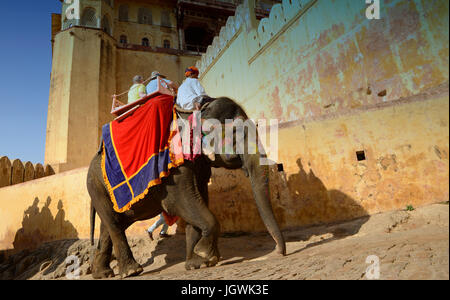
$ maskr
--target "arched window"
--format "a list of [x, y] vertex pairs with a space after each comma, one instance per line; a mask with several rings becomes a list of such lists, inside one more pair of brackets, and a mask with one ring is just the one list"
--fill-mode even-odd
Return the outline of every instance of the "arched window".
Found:
[[97, 27], [97, 21], [96, 14], [96, 10], [92, 8], [87, 8], [83, 11], [81, 19], [81, 26], [96, 27]]
[[150, 46], [150, 42], [148, 38], [143, 38], [142, 41], [142, 46], [148, 47]]
[[152, 25], [152, 14], [150, 9], [143, 7], [144, 8], [139, 8], [138, 15], [138, 23], [141, 24], [145, 24]]
[[102, 27], [103, 31], [110, 35], [112, 35], [112, 32], [109, 19], [107, 15], [105, 15], [102, 20]]
[[162, 11], [161, 14], [161, 26], [171, 27], [170, 15], [168, 11]]
[[169, 40], [165, 39], [163, 42], [163, 47], [167, 49], [169, 49], [171, 46], [171, 44]]
[[126, 22], [130, 21], [129, 20], [129, 9], [128, 5], [124, 4], [119, 7], [119, 21]]
[[128, 43], [127, 36], [125, 35], [121, 35], [120, 38], [120, 43], [122, 44], [126, 44]]

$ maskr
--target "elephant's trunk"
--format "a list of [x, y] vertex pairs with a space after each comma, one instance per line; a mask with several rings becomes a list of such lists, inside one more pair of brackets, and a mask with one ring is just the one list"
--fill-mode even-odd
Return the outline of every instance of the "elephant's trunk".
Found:
[[285, 241], [274, 215], [270, 200], [269, 183], [269, 167], [266, 165], [260, 165], [260, 155], [256, 154], [244, 156], [244, 163], [249, 175], [257, 207], [260, 215], [266, 227], [277, 245], [277, 252], [282, 255], [286, 255], [286, 248]]

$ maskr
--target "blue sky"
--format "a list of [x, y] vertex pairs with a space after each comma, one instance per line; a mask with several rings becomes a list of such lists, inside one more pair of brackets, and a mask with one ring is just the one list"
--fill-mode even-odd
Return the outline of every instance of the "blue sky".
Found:
[[38, 1], [34, 0], [25, 0], [23, 1], [2, 1], [1, 5], [2, 15], [0, 22], [1, 43], [0, 52], [0, 156], [8, 156], [11, 160], [17, 158], [24, 162], [43, 163], [44, 159], [48, 100], [49, 93], [51, 66], [51, 13], [60, 13], [61, 3], [57, 0]]

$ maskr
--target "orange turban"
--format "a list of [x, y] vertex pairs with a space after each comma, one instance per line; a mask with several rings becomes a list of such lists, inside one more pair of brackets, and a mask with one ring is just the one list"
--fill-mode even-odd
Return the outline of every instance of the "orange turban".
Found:
[[189, 67], [189, 68], [185, 70], [185, 77], [188, 77], [192, 75], [192, 74], [196, 74], [197, 76], [199, 73], [199, 69], [194, 66], [193, 66]]

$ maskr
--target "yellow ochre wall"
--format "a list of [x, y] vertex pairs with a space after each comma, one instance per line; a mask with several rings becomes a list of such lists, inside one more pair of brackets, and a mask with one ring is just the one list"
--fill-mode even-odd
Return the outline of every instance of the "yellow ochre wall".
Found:
[[[272, 169], [271, 185], [272, 205], [283, 228], [344, 220], [368, 214], [444, 201], [448, 201], [449, 150], [448, 79], [448, 1], [381, 1], [381, 20], [367, 20], [365, 12], [367, 7], [364, 1], [343, 0], [335, 1], [298, 1], [292, 0], [273, 6], [269, 18], [257, 22], [249, 8], [254, 1], [246, 1], [229, 20], [197, 65], [201, 71], [201, 81], [210, 96], [229, 96], [239, 102], [253, 119], [279, 119], [278, 151], [277, 163], [283, 164], [284, 172]], [[246, 230], [265, 230], [255, 207], [249, 183], [240, 171], [215, 170], [210, 188], [210, 206], [221, 222], [223, 231]], [[366, 161], [357, 161], [356, 151], [365, 151]]]
[[[165, 6], [163, 1], [158, 3], [150, 3], [143, 1], [116, 1], [115, 6], [117, 20], [119, 16], [119, 7], [123, 4], [128, 5], [129, 13], [129, 22], [116, 22], [114, 34], [115, 39], [119, 42], [121, 34], [127, 36], [128, 43], [133, 44], [140, 45], [143, 38], [149, 38], [150, 46], [155, 47], [163, 47], [163, 43], [164, 39], [168, 39], [171, 44], [171, 48], [178, 49], [178, 35], [176, 26], [177, 22], [175, 12], [175, 7], [169, 5]], [[138, 23], [138, 12], [140, 7], [146, 7], [152, 11], [152, 25], [144, 25]], [[168, 13], [171, 27], [167, 26], [161, 27], [161, 15], [163, 11]]]
[[[283, 228], [340, 221], [380, 212], [406, 208], [407, 205], [420, 206], [430, 203], [448, 201], [448, 99], [448, 94], [442, 93], [426, 100], [420, 99], [409, 104], [370, 110], [337, 118], [314, 122], [279, 130], [279, 155], [278, 162], [283, 164], [285, 172], [278, 172], [276, 167], [271, 167], [270, 192], [273, 206], [277, 219]], [[264, 231], [264, 226], [260, 219], [253, 198], [250, 183], [241, 171], [228, 171], [216, 168], [213, 172], [212, 184], [210, 186], [210, 207], [221, 222], [222, 231]], [[364, 149], [366, 154], [366, 161], [357, 162], [355, 152]]]
[[[43, 242], [71, 238], [89, 239], [90, 233], [90, 198], [86, 186], [86, 180], [88, 168], [84, 167], [20, 184], [0, 189], [0, 199], [10, 201], [3, 201], [0, 210], [0, 250], [9, 249], [20, 250], [35, 247]], [[137, 222], [126, 231], [128, 235], [143, 235], [145, 231], [156, 219], [152, 219], [144, 222]], [[100, 220], [97, 215], [95, 238], [99, 237]], [[174, 232], [176, 226], [170, 227], [170, 233]]]

